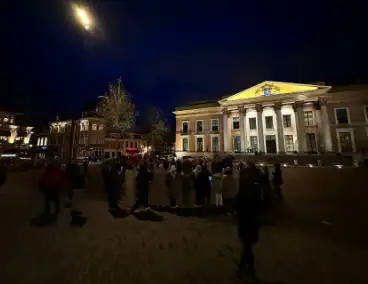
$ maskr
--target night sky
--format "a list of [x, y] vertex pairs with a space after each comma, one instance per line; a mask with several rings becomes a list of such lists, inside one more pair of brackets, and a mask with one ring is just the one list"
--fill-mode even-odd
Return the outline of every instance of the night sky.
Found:
[[271, 1], [266, 5], [256, 1], [204, 1], [154, 1], [144, 0], [87, 1], [99, 21], [98, 30], [93, 34], [85, 33], [73, 20], [69, 1], [55, 0], [20, 0], [6, 5], [1, 17], [2, 29], [2, 70], [0, 108], [26, 112], [47, 118], [57, 115], [78, 112], [86, 102], [104, 93], [108, 83], [121, 76], [139, 109], [143, 109], [147, 105], [154, 105], [162, 109], [172, 122], [171, 112], [175, 106], [199, 100], [215, 99], [228, 94], [234, 93], [265, 80], [300, 82], [324, 81], [328, 84], [368, 83], [367, 58], [368, 50], [366, 4], [348, 6], [334, 2], [333, 6], [326, 6], [322, 1], [298, 3], [301, 1]]

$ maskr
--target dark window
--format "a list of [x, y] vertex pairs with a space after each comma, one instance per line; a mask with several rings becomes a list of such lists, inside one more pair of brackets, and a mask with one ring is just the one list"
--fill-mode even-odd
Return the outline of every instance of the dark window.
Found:
[[203, 132], [203, 121], [197, 121], [196, 124], [196, 131], [200, 133]]
[[339, 140], [340, 144], [341, 152], [346, 153], [353, 152], [353, 148], [351, 134], [350, 132], [339, 132]]
[[239, 117], [233, 117], [233, 129], [236, 130], [240, 129], [240, 122]]
[[188, 122], [183, 122], [182, 127], [182, 132], [187, 133], [188, 133]]
[[265, 119], [266, 129], [273, 129], [274, 125], [273, 127], [273, 116], [266, 116]]
[[256, 118], [249, 118], [249, 129], [254, 130], [257, 128]]
[[211, 122], [211, 130], [215, 132], [216, 131], [218, 131], [219, 127], [219, 120], [217, 119], [212, 119]]
[[283, 115], [283, 126], [284, 128], [288, 128], [291, 127], [291, 115]]
[[309, 133], [307, 134], [306, 135], [307, 151], [310, 152], [316, 152], [317, 150], [316, 142], [316, 138], [314, 133]]
[[348, 111], [347, 108], [337, 108], [339, 109], [335, 109], [337, 124], [344, 124], [349, 123], [348, 115]]

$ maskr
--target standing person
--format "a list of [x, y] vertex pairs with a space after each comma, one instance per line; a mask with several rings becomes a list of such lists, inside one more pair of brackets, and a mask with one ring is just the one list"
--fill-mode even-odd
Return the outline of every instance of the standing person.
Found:
[[192, 172], [190, 163], [188, 166], [188, 161], [184, 161], [182, 165], [180, 162], [182, 170], [183, 171], [179, 172], [181, 175], [182, 203], [182, 207], [187, 208], [191, 207], [193, 205], [191, 200], [192, 188]]
[[72, 186], [73, 190], [73, 198], [71, 204], [71, 220], [70, 225], [73, 226], [78, 226], [80, 227], [84, 225], [87, 220], [87, 218], [83, 217], [83, 205], [84, 193], [86, 186], [86, 174], [84, 171], [84, 167], [81, 168], [77, 163], [76, 166], [74, 170], [73, 182]]
[[3, 192], [3, 190], [1, 190], [1, 189], [5, 182], [7, 178], [7, 169], [5, 165], [3, 160], [0, 160], [0, 194], [4, 193]]
[[180, 176], [177, 172], [176, 167], [175, 165], [171, 165], [171, 167], [167, 175], [166, 182], [167, 187], [168, 191], [168, 195], [171, 209], [172, 208], [176, 208], [177, 206], [178, 192], [178, 190], [180, 187], [179, 182], [180, 184]]
[[108, 162], [104, 167], [102, 171], [102, 176], [104, 184], [108, 199], [108, 203], [109, 211], [112, 212], [116, 212], [120, 209], [118, 204], [120, 192], [120, 186], [121, 186], [119, 173], [118, 170], [118, 165], [114, 162]]
[[145, 211], [149, 209], [148, 201], [149, 195], [149, 189], [150, 183], [152, 180], [152, 173], [148, 171], [148, 166], [146, 161], [145, 161], [140, 165], [139, 170], [136, 178], [137, 190], [137, 201], [135, 205], [132, 210], [133, 211], [140, 208], [141, 207], [143, 207]]
[[222, 182], [223, 174], [221, 173], [214, 173], [212, 176], [212, 181], [211, 200], [211, 204], [213, 204], [215, 205], [217, 209], [219, 209], [223, 207], [222, 188]]
[[200, 167], [202, 168], [201, 169], [197, 177], [197, 185], [199, 189], [199, 193], [200, 205], [208, 205], [210, 204], [211, 190], [211, 174], [205, 165]]
[[77, 181], [79, 177], [78, 177], [80, 170], [78, 165], [76, 161], [71, 159], [70, 158], [66, 167], [67, 187], [67, 193], [68, 201], [66, 205], [65, 204], [65, 208], [70, 208], [72, 202], [73, 196], [73, 191], [75, 188], [75, 184]]
[[282, 189], [281, 189], [283, 182], [282, 173], [280, 164], [275, 164], [272, 178], [272, 183], [274, 191], [279, 201], [282, 201], [283, 199]]
[[259, 281], [256, 274], [254, 261], [253, 246], [258, 242], [259, 234], [259, 224], [258, 217], [261, 200], [261, 187], [259, 181], [260, 180], [259, 173], [254, 164], [249, 163], [246, 173], [240, 184], [240, 188], [235, 200], [235, 206], [237, 214], [238, 230], [238, 235], [243, 247], [242, 254], [237, 273], [237, 276], [242, 280], [246, 280], [249, 276], [253, 282]]
[[201, 165], [196, 165], [194, 169], [192, 174], [193, 182], [195, 193], [195, 206], [198, 207], [199, 207], [203, 206], [204, 200], [203, 188], [201, 188], [201, 184], [200, 182], [199, 175], [202, 170], [202, 169]]
[[267, 166], [263, 166], [262, 169], [262, 171], [260, 173], [261, 177], [262, 195], [263, 202], [264, 204], [266, 209], [269, 209], [272, 205], [273, 199], [271, 186], [269, 170]]
[[[46, 168], [45, 172], [40, 181], [40, 189], [44, 196], [44, 211], [41, 216], [44, 220], [48, 220], [54, 223], [57, 221], [57, 216], [60, 211], [60, 194], [61, 188], [65, 182], [65, 173], [61, 170], [59, 166], [55, 164], [49, 164]], [[51, 203], [53, 203], [55, 208], [53, 213], [51, 213]]]
[[234, 212], [233, 207], [234, 199], [236, 195], [236, 187], [235, 180], [234, 180], [231, 168], [227, 167], [228, 168], [224, 169], [224, 173], [222, 179], [222, 184], [221, 186], [222, 188], [223, 204], [225, 212], [228, 215], [232, 215]]

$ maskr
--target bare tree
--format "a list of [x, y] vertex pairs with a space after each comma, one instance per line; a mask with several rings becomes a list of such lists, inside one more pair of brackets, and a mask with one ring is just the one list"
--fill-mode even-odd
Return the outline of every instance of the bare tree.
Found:
[[167, 135], [169, 131], [169, 129], [163, 117], [162, 111], [154, 107], [150, 107], [147, 112], [147, 117], [146, 115], [148, 125], [150, 126], [150, 130], [147, 136], [148, 139], [151, 143], [152, 148], [154, 151], [157, 145], [158, 144], [165, 144], [167, 139]]
[[[121, 78], [120, 77], [115, 85], [110, 83], [108, 87], [108, 91], [105, 95], [101, 97], [97, 109], [97, 114], [105, 120], [108, 130], [118, 133], [120, 136], [122, 135], [135, 124], [135, 106], [132, 101], [130, 96], [123, 86]], [[117, 153], [119, 148], [117, 145]]]

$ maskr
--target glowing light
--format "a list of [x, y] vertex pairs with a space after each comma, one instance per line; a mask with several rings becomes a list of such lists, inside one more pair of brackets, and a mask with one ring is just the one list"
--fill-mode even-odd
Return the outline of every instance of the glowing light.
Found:
[[308, 164], [308, 167], [313, 168], [315, 166], [312, 164]]
[[73, 4], [72, 8], [73, 8], [75, 16], [78, 21], [84, 28], [84, 29], [88, 31], [89, 30], [94, 26], [94, 22], [92, 17], [86, 8]]
[[283, 167], [287, 167], [288, 165], [289, 164], [285, 163], [284, 162]]

